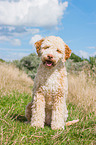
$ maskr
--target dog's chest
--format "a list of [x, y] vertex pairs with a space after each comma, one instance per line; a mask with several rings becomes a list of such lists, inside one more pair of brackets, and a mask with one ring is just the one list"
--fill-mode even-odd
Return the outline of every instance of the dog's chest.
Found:
[[54, 73], [50, 74], [52, 73], [48, 74], [46, 72], [46, 76], [45, 74], [43, 82], [44, 85], [42, 85], [42, 88], [45, 93], [47, 92], [51, 94], [53, 94], [57, 92], [59, 90], [57, 89], [61, 87], [60, 80], [60, 73], [58, 71], [54, 71]]

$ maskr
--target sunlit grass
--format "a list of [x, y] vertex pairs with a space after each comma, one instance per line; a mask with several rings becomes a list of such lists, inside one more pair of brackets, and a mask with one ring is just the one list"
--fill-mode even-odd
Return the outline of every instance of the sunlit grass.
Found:
[[94, 129], [95, 127], [94, 114], [86, 113], [86, 115], [83, 109], [84, 108], [78, 108], [77, 106], [70, 103], [67, 104], [68, 106], [69, 115], [68, 120], [71, 120], [79, 118], [79, 123], [77, 123], [71, 126], [67, 127], [65, 127], [65, 130], [52, 130], [49, 126], [45, 126], [45, 128], [43, 129], [37, 129], [30, 126], [32, 125], [28, 124], [25, 124], [26, 118], [24, 117], [25, 113], [25, 107], [30, 100], [31, 102], [31, 96], [24, 94], [14, 93], [13, 95], [5, 96], [2, 97], [4, 98], [0, 98], [0, 110], [1, 110], [0, 114], [0, 118], [1, 140], [1, 144], [90, 144], [94, 143], [95, 137], [95, 133]]

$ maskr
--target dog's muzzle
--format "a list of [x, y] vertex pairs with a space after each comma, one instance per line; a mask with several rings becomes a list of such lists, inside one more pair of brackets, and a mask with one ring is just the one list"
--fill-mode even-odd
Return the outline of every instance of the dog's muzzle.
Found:
[[56, 63], [53, 61], [48, 60], [44, 60], [43, 63], [45, 65], [49, 67], [55, 66]]
[[51, 54], [47, 55], [47, 56], [48, 57], [44, 58], [43, 63], [45, 65], [48, 67], [51, 67], [56, 65], [56, 61], [53, 59], [53, 55], [49, 55]]

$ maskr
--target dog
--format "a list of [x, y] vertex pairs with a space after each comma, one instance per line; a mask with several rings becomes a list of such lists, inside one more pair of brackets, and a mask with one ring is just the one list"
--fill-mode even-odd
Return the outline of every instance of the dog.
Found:
[[68, 86], [67, 73], [65, 65], [65, 61], [69, 58], [71, 54], [71, 50], [70, 49], [60, 37], [53, 36], [49, 36], [40, 40], [35, 43], [35, 46], [39, 57], [41, 57], [41, 62], [37, 71], [37, 74], [34, 80], [33, 93], [32, 98], [32, 102], [31, 102], [26, 106], [25, 115], [28, 121], [31, 122], [31, 126], [36, 127], [44, 128], [44, 124], [50, 125], [53, 130], [60, 129], [64, 129], [65, 124], [68, 116], [68, 113], [66, 105], [66, 100], [68, 92]]

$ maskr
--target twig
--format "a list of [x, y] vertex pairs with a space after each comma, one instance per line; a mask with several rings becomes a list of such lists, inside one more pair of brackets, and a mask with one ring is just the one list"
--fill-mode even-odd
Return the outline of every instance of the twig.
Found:
[[66, 126], [69, 126], [75, 123], [79, 122], [79, 119], [75, 120], [74, 120], [66, 122]]

